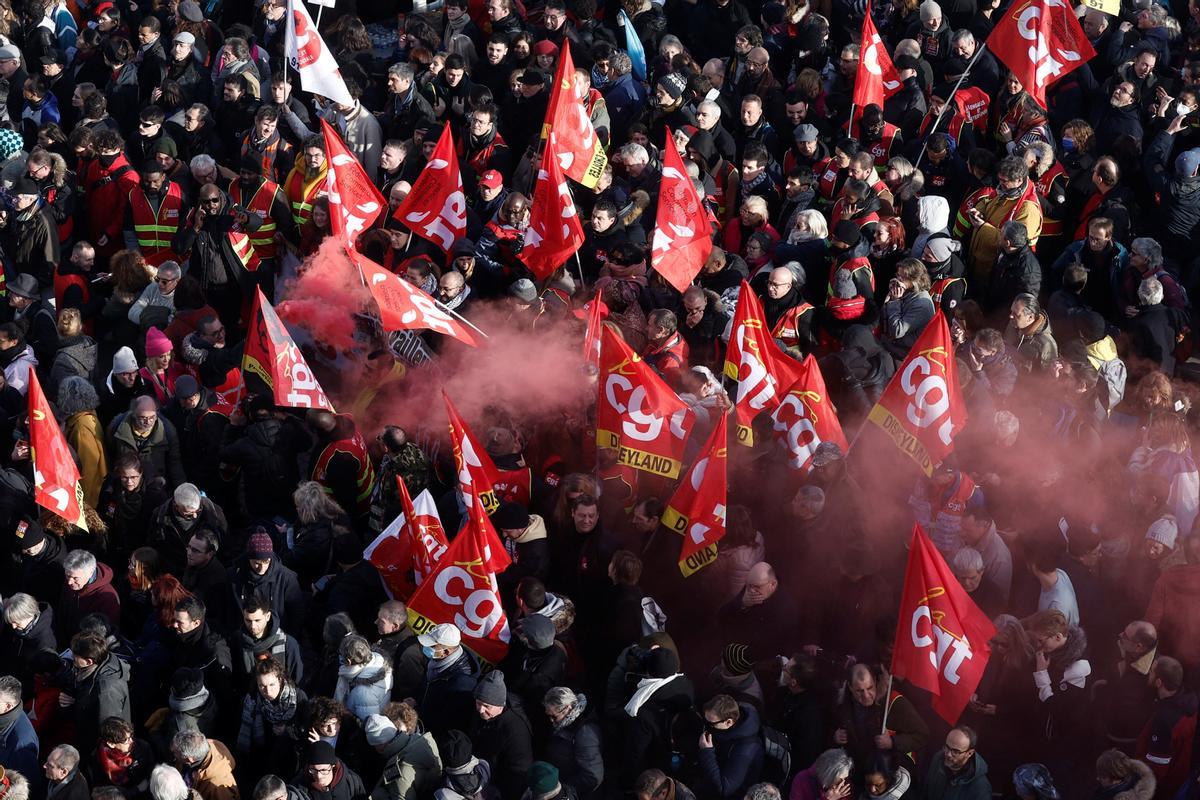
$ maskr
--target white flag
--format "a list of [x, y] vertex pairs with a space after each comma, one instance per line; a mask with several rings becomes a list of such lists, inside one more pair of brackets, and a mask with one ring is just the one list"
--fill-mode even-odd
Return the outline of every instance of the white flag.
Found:
[[289, 0], [290, 21], [285, 33], [285, 51], [291, 66], [299, 72], [302, 89], [325, 97], [340, 105], [351, 106], [355, 104], [344, 82], [332, 53], [328, 50], [302, 0]]

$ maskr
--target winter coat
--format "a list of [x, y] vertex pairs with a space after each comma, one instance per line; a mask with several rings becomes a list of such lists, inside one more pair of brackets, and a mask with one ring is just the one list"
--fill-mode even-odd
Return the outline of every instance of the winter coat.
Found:
[[108, 465], [104, 443], [104, 435], [103, 428], [98, 417], [94, 411], [84, 411], [72, 415], [65, 421], [63, 432], [68, 443], [75, 452], [79, 462], [81, 475], [81, 487], [84, 493], [85, 501], [94, 508], [100, 508], [100, 495], [104, 480], [108, 473]]
[[130, 665], [115, 654], [110, 653], [105, 661], [99, 665], [90, 675], [82, 679], [75, 679], [70, 668], [67, 672], [69, 679], [63, 690], [74, 698], [75, 702], [70, 708], [75, 724], [75, 741], [82, 752], [88, 752], [96, 746], [99, 733], [99, 726], [104, 719], [115, 716], [132, 723], [132, 714], [128, 682], [131, 675]]
[[[868, 764], [875, 751], [874, 738], [882, 731], [884, 705], [882, 696], [874, 705], [864, 710], [852, 708], [850, 704], [859, 702], [848, 695], [834, 710], [834, 728], [847, 731], [848, 740], [844, 748], [857, 764]], [[887, 719], [887, 726], [893, 738], [893, 752], [898, 755], [919, 752], [929, 739], [929, 728], [908, 697], [900, 695], [891, 701]], [[901, 765], [911, 769], [911, 764], [905, 755]]]
[[127, 553], [147, 540], [156, 512], [168, 499], [164, 489], [155, 482], [144, 479], [138, 489], [132, 492], [126, 492], [115, 475], [109, 475], [101, 490], [98, 511], [109, 527], [108, 535], [109, 547]]
[[35, 556], [19, 554], [15, 570], [14, 592], [19, 591], [29, 594], [42, 602], [58, 606], [64, 586], [64, 575], [63, 562], [67, 553], [67, 549], [62, 539], [55, 534], [47, 533], [44, 548]]
[[1189, 671], [1200, 667], [1200, 565], [1186, 565], [1167, 569], [1160, 574], [1153, 588], [1144, 619], [1154, 625], [1158, 632], [1160, 652], [1170, 653], [1181, 661]]
[[1018, 363], [1023, 370], [1028, 371], [1041, 372], [1049, 369], [1053, 362], [1058, 356], [1058, 347], [1050, 329], [1048, 316], [1040, 311], [1035, 321], [1026, 330], [1019, 329], [1010, 321], [1004, 335], [1005, 342], [1016, 351]]
[[144, 471], [144, 480], [151, 480], [156, 477], [163, 477], [172, 488], [186, 482], [178, 436], [173, 425], [160, 416], [149, 436], [143, 440], [137, 438], [132, 431], [132, 414], [127, 412], [117, 416], [110, 425], [107, 433], [110, 455], [115, 460], [122, 454], [131, 453], [138, 456], [142, 463]]
[[116, 591], [112, 585], [113, 569], [102, 562], [97, 562], [96, 571], [92, 580], [79, 591], [71, 590], [64, 582], [60, 599], [56, 606], [57, 612], [56, 622], [60, 642], [69, 642], [70, 638], [78, 631], [80, 619], [91, 613], [100, 613], [110, 621], [115, 630], [120, 624], [120, 601]]
[[152, 518], [147, 543], [155, 548], [163, 559], [167, 570], [175, 575], [182, 575], [186, 569], [186, 548], [193, 531], [200, 529], [206, 529], [216, 534], [219, 541], [225, 540], [228, 532], [228, 526], [222, 509], [206, 497], [202, 496], [198, 515], [194, 524], [185, 530], [180, 526], [180, 521], [175, 514], [173, 500], [167, 500], [156, 509]]
[[680, 675], [659, 687], [631, 716], [628, 707], [621, 712], [621, 725], [620, 733], [623, 740], [622, 785], [630, 785], [642, 770], [652, 767], [666, 769], [670, 767], [672, 748], [672, 725], [676, 717], [694, 709], [694, 689], [691, 681], [685, 675]]
[[298, 457], [312, 448], [312, 440], [301, 424], [292, 418], [279, 419], [271, 418], [256, 420], [245, 426], [228, 425], [225, 429], [219, 452], [220, 461], [232, 467], [239, 467], [247, 512], [255, 519], [265, 519], [275, 515], [288, 515], [292, 508], [292, 494], [300, 481]]
[[1038, 297], [1042, 282], [1042, 270], [1037, 258], [1027, 244], [1011, 254], [1001, 249], [991, 276], [989, 291], [989, 308], [994, 309], [1007, 309], [1018, 294], [1025, 293]]
[[384, 746], [381, 753], [385, 761], [383, 772], [375, 788], [371, 793], [372, 800], [420, 800], [429, 796], [437, 786], [442, 774], [442, 765], [437, 746], [431, 734], [427, 733], [422, 734], [402, 732]]
[[222, 743], [214, 739], [208, 739], [209, 755], [201, 765], [190, 771], [192, 775], [189, 785], [197, 792], [203, 800], [239, 800], [239, 790], [234, 776], [235, 760], [228, 748]]
[[5, 383], [20, 391], [23, 396], [27, 393], [30, 380], [30, 374], [40, 364], [31, 346], [25, 345], [19, 354], [11, 361], [3, 367]]
[[476, 757], [487, 761], [493, 770], [493, 783], [500, 790], [503, 800], [519, 800], [528, 786], [529, 770], [533, 760], [532, 727], [523, 710], [510, 699], [501, 714], [488, 720], [476, 718], [471, 727], [470, 737], [474, 746], [473, 753]]
[[235, 635], [230, 637], [231, 655], [235, 677], [239, 682], [239, 688], [243, 691], [254, 691], [255, 667], [260, 661], [273, 657], [281, 663], [294, 684], [299, 685], [303, 678], [303, 664], [298, 641], [281, 630], [277, 619], [273, 615], [262, 638], [255, 640], [243, 625]]
[[545, 582], [550, 568], [550, 551], [545, 522], [540, 515], [530, 514], [530, 523], [520, 535], [514, 539], [503, 538], [504, 547], [512, 560], [511, 564], [499, 577], [502, 589], [508, 591], [515, 590], [516, 585], [524, 577], [534, 577]]
[[1183, 255], [1179, 246], [1189, 242], [1200, 221], [1200, 177], [1172, 175], [1168, 162], [1175, 140], [1175, 136], [1163, 130], [1153, 140], [1143, 157], [1145, 174], [1154, 192], [1161, 197], [1161, 207], [1164, 213], [1159, 226], [1169, 253], [1174, 249], [1177, 255]]
[[231, 691], [231, 653], [227, 642], [221, 635], [210, 629], [207, 622], [203, 622], [199, 627], [186, 634], [176, 634], [170, 637], [171, 643], [170, 661], [167, 674], [174, 674], [175, 670], [183, 667], [202, 670], [204, 674], [204, 684], [215, 697], [222, 697]]
[[584, 798], [597, 789], [604, 780], [604, 762], [602, 756], [601, 729], [593, 714], [588, 709], [586, 696], [578, 695], [577, 708], [582, 707], [573, 720], [552, 730], [545, 746], [544, 759], [558, 768], [561, 781], [571, 786]]
[[98, 346], [93, 338], [84, 335], [59, 339], [59, 348], [53, 359], [47, 388], [51, 392], [51, 396], [57, 396], [58, 388], [66, 378], [74, 376], [83, 377], [93, 384], [96, 370]]
[[1137, 315], [1129, 321], [1127, 329], [1131, 350], [1134, 355], [1149, 362], [1169, 376], [1173, 376], [1176, 365], [1175, 351], [1178, 337], [1189, 325], [1188, 315], [1184, 312], [1160, 303], [1150, 306], [1144, 306], [1139, 309]]
[[1085, 733], [1091, 710], [1087, 681], [1092, 669], [1086, 658], [1087, 640], [1082, 629], [1073, 626], [1068, 629], [1067, 640], [1059, 649], [1050, 653], [1048, 669], [1033, 672], [1033, 676], [1039, 708], [1040, 725], [1037, 731], [1045, 742], [1053, 743], [1061, 750], [1078, 749], [1086, 739]]
[[[336, 765], [333, 780], [329, 787], [319, 790], [306, 783], [289, 785], [289, 800], [292, 788], [298, 790], [298, 800], [366, 800], [368, 794], [360, 776], [340, 759]], [[306, 778], [308, 773], [302, 773]]]
[[1020, 194], [1015, 198], [1007, 198], [1000, 195], [980, 200], [975, 206], [984, 218], [984, 223], [974, 228], [970, 240], [968, 266], [971, 272], [969, 282], [976, 286], [990, 285], [992, 272], [1000, 252], [1001, 226], [1010, 219], [1024, 223], [1027, 231], [1030, 247], [1035, 246], [1041, 234], [1043, 216], [1040, 204], [1036, 199], [1022, 199], [1024, 195]]
[[710, 796], [725, 798], [742, 797], [749, 786], [758, 781], [761, 774], [764, 755], [764, 748], [758, 711], [750, 705], [739, 704], [740, 717], [731, 729], [712, 732], [713, 747], [699, 749], [701, 785]]
[[[17, 706], [9, 712], [15, 718], [9, 730], [0, 737], [0, 763], [25, 775], [35, 778], [40, 775], [39, 750], [39, 738], [30, 720], [21, 707]], [[0, 715], [1, 719], [8, 715]]]
[[941, 757], [936, 758], [929, 771], [923, 795], [924, 800], [991, 800], [991, 785], [987, 775], [987, 764], [979, 754], [975, 752], [969, 765], [957, 773], [951, 773], [945, 766]]
[[539, 708], [548, 690], [564, 683], [567, 664], [567, 654], [565, 646], [556, 640], [547, 649], [533, 650], [521, 643], [510, 647], [510, 657], [504, 666], [507, 688], [509, 692], [517, 695], [525, 708]]
[[389, 599], [384, 583], [375, 566], [365, 559], [353, 566], [333, 576], [326, 586], [326, 590], [318, 596], [318, 602], [324, 597], [324, 609], [326, 614], [347, 613], [359, 630], [369, 630], [373, 625], [379, 606]]
[[339, 669], [339, 674], [334, 699], [343, 705], [359, 719], [365, 721], [368, 716], [381, 713], [384, 706], [390, 701], [392, 684], [391, 667], [380, 653], [374, 652], [366, 665], [354, 666], [343, 665]]
[[891, 300], [883, 304], [883, 333], [882, 338], [884, 348], [898, 360], [903, 360], [933, 317], [936, 310], [928, 291], [922, 290], [909, 293], [898, 300]]
[[480, 666], [474, 655], [461, 647], [457, 652], [446, 658], [452, 661], [430, 659], [427, 664], [424, 682], [416, 698], [419, 713], [428, 730], [436, 735], [442, 735], [451, 728], [464, 729], [475, 713], [473, 692], [480, 676]]
[[0, 647], [9, 660], [9, 672], [28, 685], [32, 686], [32, 663], [34, 655], [47, 651], [59, 653], [53, 627], [53, 609], [49, 604], [38, 602], [39, 614], [26, 629], [17, 630], [6, 624], [0, 632]]
[[296, 573], [282, 564], [278, 557], [273, 555], [265, 574], [259, 575], [251, 569], [246, 558], [240, 558], [238, 563], [229, 569], [229, 579], [239, 610], [243, 608], [246, 598], [251, 594], [256, 594], [268, 600], [280, 628], [286, 631], [300, 631], [304, 604]]
[[[1093, 795], [1092, 800], [1152, 800], [1156, 793], [1157, 783], [1154, 775], [1149, 766], [1139, 760], [1131, 760], [1131, 765], [1133, 769], [1132, 775], [1123, 782], [1110, 787], [1099, 787]], [[1190, 793], [1181, 797], [1191, 797]]]

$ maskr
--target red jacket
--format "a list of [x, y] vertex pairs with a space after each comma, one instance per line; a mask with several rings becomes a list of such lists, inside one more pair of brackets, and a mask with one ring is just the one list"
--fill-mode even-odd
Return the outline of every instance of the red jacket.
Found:
[[1188, 670], [1194, 670], [1200, 667], [1200, 566], [1189, 565], [1169, 568], [1162, 572], [1155, 584], [1144, 619], [1154, 625], [1158, 632], [1160, 651], [1177, 657]]
[[[109, 254], [124, 247], [123, 224], [130, 191], [138, 187], [139, 176], [123, 154], [118, 156], [109, 168], [102, 167], [98, 159], [90, 160], [80, 178], [80, 185], [83, 189], [85, 208], [84, 218], [87, 237], [97, 248], [97, 252]], [[100, 236], [108, 236], [108, 241], [102, 248], [98, 243]]]

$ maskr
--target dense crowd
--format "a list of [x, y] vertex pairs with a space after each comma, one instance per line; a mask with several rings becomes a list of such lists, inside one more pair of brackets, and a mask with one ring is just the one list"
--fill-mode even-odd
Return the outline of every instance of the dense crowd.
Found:
[[[985, 800], [994, 794], [1030, 800], [1190, 800], [1200, 794], [1197, 724], [1200, 652], [1200, 475], [1193, 454], [1195, 380], [1191, 296], [1200, 281], [1200, 3], [1098, 0], [1074, 10], [1097, 56], [1049, 85], [1044, 106], [984, 45], [1007, 0], [433, 0], [326, 1], [309, 7], [352, 102], [306, 93], [285, 53], [290, 6], [281, 0], [0, 0], [0, 252], [3, 258], [0, 405], [0, 584], [0, 800], [697, 800]], [[354, 243], [359, 251], [490, 335], [523, 385], [471, 400], [471, 426], [502, 477], [491, 520], [512, 563], [496, 579], [510, 635], [506, 656], [489, 664], [472, 651], [474, 611], [419, 628], [366, 549], [403, 509], [397, 478], [414, 498], [428, 489], [452, 540], [466, 514], [453, 453], [438, 411], [403, 406], [404, 391], [467, 365], [465, 345], [430, 331], [392, 331], [327, 285], [324, 315], [286, 314], [293, 287], [341, 258], [331, 225], [325, 121], [332, 126], [390, 206]], [[766, 413], [730, 446], [729, 499], [715, 561], [684, 577], [678, 533], [663, 524], [675, 483], [596, 458], [594, 404], [529, 412], [542, 381], [518, 362], [552, 338], [578, 354], [589, 302], [696, 415], [688, 459], [738, 397], [724, 360], [740, 292], [757, 294], [769, 333], [789, 357], [817, 364], [851, 448], [827, 442], [794, 464]], [[984, 677], [957, 725], [940, 720], [927, 693], [889, 675], [907, 535], [918, 522], [996, 631]], [[522, 262], [555, 72], [568, 49], [576, 68], [570, 83], [609, 159], [595, 188], [570, 184], [585, 241], [548, 279]], [[968, 423], [927, 477], [868, 426], [867, 416], [939, 309], [949, 324]], [[256, 288], [276, 302], [341, 413], [281, 407], [263, 382], [241, 369]], [[682, 293], [651, 267], [665, 155], [678, 153], [710, 221], [713, 247]], [[79, 468], [85, 528], [37, 505], [27, 395], [37, 377]], [[466, 232], [444, 246], [396, 215], [449, 128], [464, 185]], [[853, 103], [861, 62], [876, 64], [885, 49], [898, 73], [882, 105]], [[882, 43], [858, 41], [869, 12]], [[581, 359], [557, 365], [589, 381]]]

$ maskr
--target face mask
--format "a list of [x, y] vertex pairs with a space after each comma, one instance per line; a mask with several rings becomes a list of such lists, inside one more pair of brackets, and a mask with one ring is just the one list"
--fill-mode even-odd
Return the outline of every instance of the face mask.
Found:
[[1060, 141], [1062, 151], [1068, 153], [1075, 151], [1075, 144], [1073, 139], [1067, 138], [1062, 138]]
[[106, 155], [104, 154], [99, 155], [98, 159], [102, 166], [106, 168], [110, 167], [120, 155], [119, 153]]
[[1191, 113], [1192, 109], [1182, 102], [1178, 102], [1175, 107], [1175, 113], [1179, 116], [1184, 116]]
[[1009, 199], [1016, 198], [1022, 191], [1023, 187], [1008, 188], [998, 187], [997, 191], [1000, 196]]
[[433, 660], [438, 660], [436, 656], [432, 647], [422, 646], [422, 651], [426, 658]]

